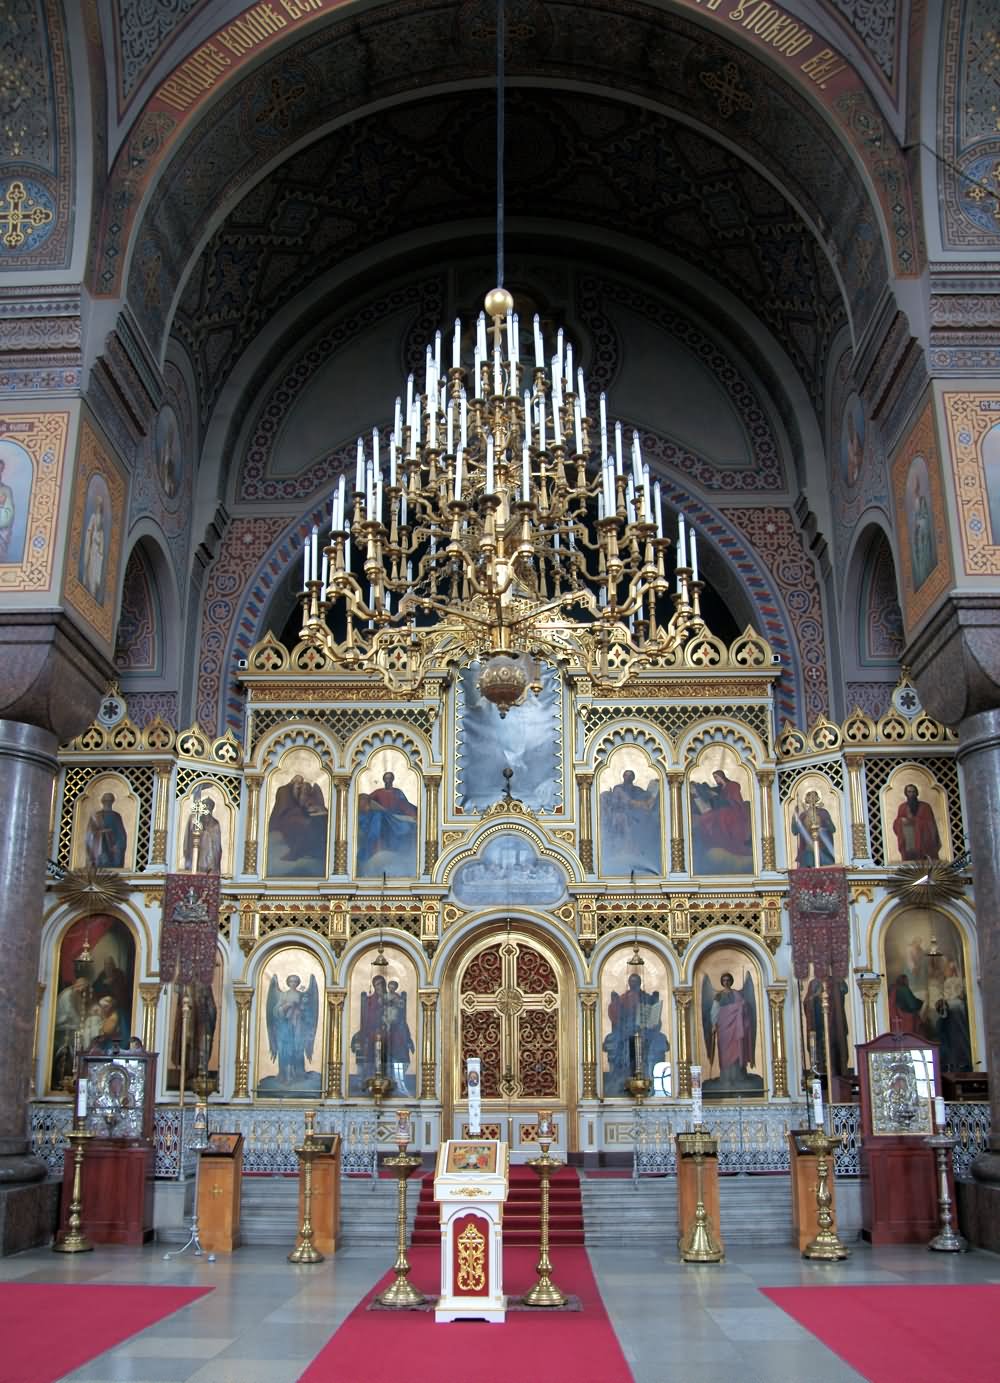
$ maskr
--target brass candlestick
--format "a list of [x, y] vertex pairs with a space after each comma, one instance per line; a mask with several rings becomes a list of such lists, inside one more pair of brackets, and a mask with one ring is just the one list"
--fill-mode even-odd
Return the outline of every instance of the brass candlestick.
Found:
[[806, 1146], [815, 1153], [817, 1178], [816, 1194], [818, 1233], [801, 1252], [805, 1259], [824, 1261], [836, 1261], [848, 1258], [851, 1251], [838, 1239], [834, 1217], [831, 1210], [832, 1198], [829, 1186], [829, 1169], [828, 1158], [834, 1144], [821, 1126], [808, 1135], [804, 1141]]
[[717, 1148], [716, 1142], [702, 1125], [698, 1124], [690, 1133], [680, 1135], [678, 1140], [683, 1153], [690, 1155], [694, 1161], [696, 1202], [694, 1223], [690, 1232], [680, 1245], [680, 1261], [698, 1263], [716, 1263], [724, 1261], [724, 1252], [716, 1241], [705, 1202], [704, 1187], [704, 1169], [706, 1156], [715, 1155]]
[[314, 1264], [324, 1261], [324, 1255], [319, 1252], [313, 1243], [312, 1206], [312, 1164], [316, 1155], [322, 1151], [322, 1145], [315, 1140], [314, 1131], [315, 1111], [305, 1111], [305, 1135], [302, 1145], [295, 1150], [300, 1163], [303, 1193], [303, 1208], [296, 1246], [288, 1255], [288, 1261], [297, 1264]]
[[74, 1253], [92, 1251], [93, 1246], [82, 1229], [82, 1169], [85, 1143], [92, 1135], [82, 1126], [75, 1124], [65, 1135], [74, 1147], [74, 1166], [70, 1205], [66, 1231], [56, 1239], [52, 1246], [54, 1251], [65, 1253]]
[[948, 1176], [948, 1151], [955, 1146], [955, 1140], [942, 1131], [924, 1140], [927, 1145], [934, 1149], [937, 1167], [939, 1186], [938, 1200], [940, 1225], [938, 1234], [928, 1243], [928, 1249], [940, 1252], [960, 1252], [968, 1250], [968, 1242], [954, 1230], [952, 1218], [952, 1204]]
[[626, 1088], [633, 1097], [638, 1105], [642, 1104], [652, 1088], [652, 1082], [638, 1070], [625, 1082]]
[[410, 1267], [406, 1254], [406, 1183], [411, 1174], [421, 1163], [420, 1155], [407, 1155], [405, 1149], [409, 1140], [408, 1131], [401, 1128], [396, 1139], [398, 1150], [397, 1154], [387, 1158], [383, 1165], [394, 1173], [398, 1180], [397, 1223], [397, 1255], [394, 1267], [395, 1279], [376, 1299], [384, 1307], [406, 1309], [422, 1304], [427, 1298], [408, 1281]]
[[551, 1129], [547, 1137], [539, 1128], [539, 1144], [542, 1150], [541, 1156], [530, 1160], [528, 1164], [536, 1171], [540, 1179], [541, 1197], [541, 1219], [539, 1260], [536, 1266], [537, 1281], [522, 1299], [522, 1305], [529, 1307], [549, 1308], [565, 1306], [568, 1297], [551, 1281], [552, 1266], [549, 1257], [549, 1182], [553, 1171], [562, 1165], [560, 1161], [549, 1156]]
[[385, 1074], [380, 1072], [366, 1079], [365, 1088], [373, 1098], [377, 1109], [381, 1106], [382, 1100], [391, 1092], [393, 1083]]

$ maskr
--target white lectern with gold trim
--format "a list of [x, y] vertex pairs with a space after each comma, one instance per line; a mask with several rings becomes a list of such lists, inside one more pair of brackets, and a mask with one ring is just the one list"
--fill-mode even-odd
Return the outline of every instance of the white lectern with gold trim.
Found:
[[508, 1195], [509, 1167], [508, 1143], [495, 1140], [471, 1138], [445, 1141], [439, 1150], [433, 1191], [439, 1207], [441, 1239], [441, 1292], [434, 1316], [438, 1323], [474, 1318], [502, 1324], [505, 1319], [505, 1298], [503, 1293], [502, 1232], [503, 1205]]

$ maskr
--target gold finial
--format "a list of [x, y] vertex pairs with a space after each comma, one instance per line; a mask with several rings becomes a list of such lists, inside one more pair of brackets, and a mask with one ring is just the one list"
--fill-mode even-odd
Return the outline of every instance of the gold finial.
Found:
[[496, 287], [488, 292], [484, 301], [484, 305], [487, 315], [494, 319], [503, 318], [513, 310], [514, 301], [511, 292], [501, 287]]

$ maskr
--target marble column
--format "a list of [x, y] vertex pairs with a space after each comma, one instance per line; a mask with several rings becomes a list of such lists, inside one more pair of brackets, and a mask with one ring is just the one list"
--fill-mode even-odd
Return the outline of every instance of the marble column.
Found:
[[46, 1178], [45, 1164], [31, 1154], [28, 1136], [28, 1103], [31, 1091], [41, 925], [49, 815], [57, 764], [57, 738], [52, 732], [21, 722], [0, 720], [0, 799], [4, 804], [4, 829], [0, 836], [0, 953], [4, 958], [0, 976], [0, 999], [4, 1008], [4, 1021], [0, 1028], [0, 1247], [7, 1254], [47, 1239], [51, 1197], [38, 1198], [32, 1185]]
[[966, 810], [966, 828], [974, 878], [985, 1047], [985, 1065], [990, 1075], [991, 1127], [990, 1152], [977, 1160], [972, 1170], [976, 1180], [991, 1188], [990, 1202], [996, 1201], [989, 1213], [989, 1248], [1000, 1249], [1000, 710], [990, 710], [970, 717], [961, 723], [958, 756], [962, 773]]

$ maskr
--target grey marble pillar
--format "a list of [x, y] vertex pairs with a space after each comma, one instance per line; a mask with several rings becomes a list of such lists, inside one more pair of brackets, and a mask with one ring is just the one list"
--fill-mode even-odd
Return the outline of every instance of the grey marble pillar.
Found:
[[972, 1171], [977, 1185], [974, 1237], [976, 1243], [994, 1249], [1000, 1248], [1000, 710], [994, 708], [966, 718], [961, 724], [958, 755], [963, 779], [966, 827], [974, 876], [982, 1007], [985, 1030], [985, 1063], [990, 1076], [991, 1119], [992, 1123], [991, 1152], [978, 1159]]
[[51, 797], [57, 768], [55, 735], [37, 726], [0, 719], [0, 799], [4, 804], [4, 827], [0, 834], [0, 995], [5, 1020], [0, 1026], [0, 1242], [5, 1253], [47, 1238], [54, 1191], [32, 1185], [46, 1177], [45, 1165], [29, 1153], [27, 1117], [34, 1031], [34, 1013]]

